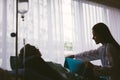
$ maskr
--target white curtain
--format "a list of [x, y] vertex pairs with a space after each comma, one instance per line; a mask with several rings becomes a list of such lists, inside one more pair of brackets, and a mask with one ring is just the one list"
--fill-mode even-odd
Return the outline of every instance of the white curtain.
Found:
[[[63, 30], [62, 15], [62, 11], [61, 0], [29, 0], [29, 11], [25, 14], [24, 15], [24, 21], [22, 21], [21, 16], [21, 14], [18, 15], [18, 54], [21, 47], [23, 47], [24, 41], [23, 41], [25, 38], [25, 44], [30, 43], [28, 44], [35, 45], [41, 51], [42, 55], [43, 58], [47, 61], [51, 61], [62, 64], [64, 63], [64, 47]], [[1, 23], [0, 21], [1, 27], [0, 25], [1, 31], [1, 36], [0, 34], [1, 39], [0, 43], [2, 44], [0, 49], [1, 49], [0, 53], [1, 67], [5, 69], [10, 69], [10, 56], [15, 56], [15, 38], [13, 38], [9, 35], [13, 32], [16, 32], [16, 11], [16, 0], [1, 0], [1, 2], [2, 6], [0, 8], [2, 13], [1, 14]]]
[[42, 56], [45, 60], [50, 61], [58, 62], [59, 63], [63, 63], [64, 59], [64, 51], [63, 34], [62, 11], [61, 0], [29, 0], [29, 9], [28, 13], [25, 14], [25, 21], [19, 20], [19, 46], [22, 46], [23, 40], [25, 37], [25, 42], [28, 43], [32, 44], [39, 48], [42, 54]]
[[75, 27], [73, 33], [74, 38], [73, 39], [73, 51], [75, 54], [83, 51], [97, 48], [97, 47], [101, 45], [96, 45], [94, 41], [93, 39], [92, 41], [92, 29], [93, 25], [99, 22], [103, 22], [110, 28], [111, 32], [116, 40], [117, 40], [119, 44], [120, 42], [120, 34], [119, 36], [120, 29], [119, 25], [120, 25], [119, 21], [120, 19], [120, 9], [118, 9], [110, 7], [104, 5], [91, 2], [82, 0], [73, 0], [72, 5], [73, 9], [74, 27]]
[[[25, 39], [25, 41], [26, 45], [28, 43], [36, 46], [41, 51], [43, 59], [47, 61], [51, 61], [59, 63], [63, 65], [64, 63], [65, 55], [71, 54], [75, 54], [83, 51], [93, 49], [98, 47], [100, 45], [96, 45], [92, 39], [92, 32], [91, 30], [92, 26], [98, 22], [103, 22], [107, 24], [116, 40], [120, 43], [120, 37], [119, 33], [120, 29], [119, 25], [120, 25], [119, 20], [120, 22], [120, 10], [118, 9], [94, 3], [86, 1], [87, 0], [29, 0], [29, 8], [28, 12], [23, 16], [25, 16], [24, 21], [22, 21], [21, 16], [21, 14], [18, 15], [18, 54], [21, 47], [23, 47], [23, 39]], [[16, 0], [0, 0], [0, 67], [4, 68], [5, 69], [10, 69], [10, 56], [15, 56], [15, 39], [10, 36], [11, 33], [16, 31]]]

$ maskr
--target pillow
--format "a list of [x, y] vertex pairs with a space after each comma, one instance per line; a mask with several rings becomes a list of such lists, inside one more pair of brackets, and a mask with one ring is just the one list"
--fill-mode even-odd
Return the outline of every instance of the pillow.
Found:
[[85, 66], [83, 61], [71, 58], [65, 58], [64, 67], [68, 68], [70, 71], [70, 72], [75, 73], [82, 74], [84, 71]]
[[[15, 70], [16, 66], [16, 56], [10, 56], [10, 65], [12, 70]], [[18, 60], [17, 65], [18, 63], [17, 67], [18, 65], [18, 68], [23, 68], [23, 63], [21, 59], [19, 57]]]

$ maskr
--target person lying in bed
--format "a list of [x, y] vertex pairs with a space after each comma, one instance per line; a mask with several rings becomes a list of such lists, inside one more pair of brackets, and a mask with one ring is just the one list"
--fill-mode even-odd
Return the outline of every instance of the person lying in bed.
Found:
[[48, 63], [43, 60], [41, 56], [42, 56], [41, 52], [39, 51], [40, 50], [35, 47], [35, 46], [28, 44], [27, 44], [22, 48], [21, 48], [19, 56], [20, 60], [21, 58], [23, 63], [24, 63], [22, 67], [25, 69], [25, 77], [26, 79], [24, 80], [32, 80], [32, 78], [35, 79], [35, 77], [34, 78], [33, 74], [29, 74], [32, 72], [33, 73], [33, 72], [37, 75], [34, 75], [38, 77], [40, 76], [44, 77], [45, 80], [47, 79], [48, 80], [65, 80], [61, 75], [47, 64]]

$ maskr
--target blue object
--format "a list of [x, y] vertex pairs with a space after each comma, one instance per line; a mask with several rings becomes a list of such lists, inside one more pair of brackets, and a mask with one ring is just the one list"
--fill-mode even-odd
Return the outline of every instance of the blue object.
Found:
[[67, 68], [71, 71], [69, 72], [81, 74], [84, 72], [85, 68], [84, 62], [80, 60], [78, 60], [71, 58], [65, 58], [64, 68], [65, 66]]
[[[85, 78], [85, 80], [92, 80], [90, 79], [89, 79], [85, 77], [84, 77], [84, 75], [90, 72], [91, 72], [92, 69], [86, 68], [85, 65], [83, 61], [71, 58], [65, 58], [64, 67], [65, 67], [70, 70], [70, 72], [79, 74], [79, 75], [83, 76], [83, 78]], [[107, 78], [103, 77], [101, 78], [100, 76], [100, 80], [107, 80]]]

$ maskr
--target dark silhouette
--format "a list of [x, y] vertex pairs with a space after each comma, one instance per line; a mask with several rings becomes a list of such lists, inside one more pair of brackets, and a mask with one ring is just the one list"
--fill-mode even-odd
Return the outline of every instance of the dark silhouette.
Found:
[[7, 70], [3, 70], [5, 69], [0, 68], [0, 80], [12, 80], [12, 78]]
[[[94, 25], [92, 29], [93, 37], [94, 40], [96, 44], [102, 43], [101, 44], [103, 45], [101, 46], [97, 49], [83, 52], [81, 53], [79, 53], [75, 55], [66, 56], [72, 58], [80, 59], [84, 61], [85, 61], [86, 67], [90, 68], [94, 71], [92, 73], [96, 75], [96, 76], [100, 75], [98, 76], [110, 76], [111, 79], [109, 80], [113, 79], [111, 80], [120, 80], [120, 68], [119, 70], [120, 66], [120, 46], [117, 42], [113, 37], [109, 29], [106, 24], [102, 23], [98, 23]], [[98, 66], [94, 65], [88, 61], [90, 61], [95, 60], [100, 59], [102, 63], [102, 66]]]
[[[40, 51], [36, 47], [29, 44], [26, 44], [20, 51], [19, 58], [22, 59], [24, 64], [21, 64], [24, 66], [22, 66], [25, 70], [25, 77], [26, 79], [24, 80], [32, 80], [32, 78], [35, 79], [37, 78], [35, 77], [36, 75], [39, 79], [39, 76], [41, 79], [41, 75], [43, 80], [43, 76], [45, 80], [49, 79], [50, 80], [50, 79], [53, 80], [65, 80], [60, 74], [48, 65], [48, 63], [43, 60], [41, 56], [42, 56]], [[25, 56], [25, 60], [24, 58]], [[35, 74], [33, 74], [34, 72]], [[34, 77], [33, 75], [34, 75], [35, 75]]]

